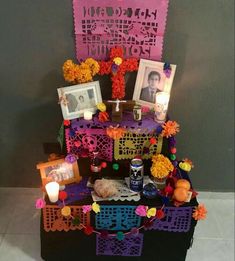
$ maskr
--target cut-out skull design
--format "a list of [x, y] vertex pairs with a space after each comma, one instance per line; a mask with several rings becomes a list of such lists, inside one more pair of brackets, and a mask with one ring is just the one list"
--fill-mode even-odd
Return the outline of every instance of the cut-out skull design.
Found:
[[97, 140], [95, 136], [87, 135], [85, 135], [82, 139], [83, 148], [86, 149], [88, 149], [89, 152], [92, 152], [96, 150], [97, 144]]

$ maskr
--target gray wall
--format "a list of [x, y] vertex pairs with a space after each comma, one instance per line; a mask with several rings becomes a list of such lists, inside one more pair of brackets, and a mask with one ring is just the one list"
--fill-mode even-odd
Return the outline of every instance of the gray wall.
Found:
[[[170, 4], [164, 50], [164, 59], [178, 65], [171, 98], [170, 111], [171, 118], [177, 120], [181, 125], [181, 132], [178, 136], [178, 157], [188, 157], [194, 160], [195, 168], [190, 174], [196, 188], [201, 190], [230, 191], [234, 189], [233, 174], [233, 167], [234, 139], [233, 134], [234, 112], [233, 108], [234, 62], [234, 0], [172, 0]], [[64, 85], [60, 67], [66, 59], [75, 57], [72, 12], [71, 0], [64, 0], [36, 1], [24, 0], [18, 1], [10, 0], [1, 2], [0, 15], [0, 24], [1, 32], [0, 51], [1, 55], [0, 64], [0, 101], [1, 121], [0, 148], [1, 152], [0, 163], [0, 186], [15, 186], [34, 187], [40, 184], [39, 174], [35, 169], [35, 164], [41, 160], [45, 160], [42, 147], [42, 142], [54, 142], [62, 120], [60, 108], [57, 103], [57, 97], [56, 88]], [[128, 75], [129, 98], [133, 90], [135, 75]], [[103, 85], [103, 93], [108, 96]]]

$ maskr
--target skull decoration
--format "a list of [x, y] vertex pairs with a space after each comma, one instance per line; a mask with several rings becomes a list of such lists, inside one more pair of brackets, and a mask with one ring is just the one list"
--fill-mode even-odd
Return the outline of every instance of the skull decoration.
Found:
[[82, 139], [82, 144], [84, 149], [88, 149], [89, 152], [92, 152], [96, 150], [97, 144], [97, 140], [95, 136], [87, 135], [85, 135]]

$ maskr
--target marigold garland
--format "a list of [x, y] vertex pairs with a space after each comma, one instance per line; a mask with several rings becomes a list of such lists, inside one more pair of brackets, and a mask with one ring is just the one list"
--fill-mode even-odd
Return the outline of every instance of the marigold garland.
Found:
[[162, 125], [163, 131], [162, 129], [161, 136], [164, 137], [168, 138], [173, 136], [177, 134], [180, 130], [179, 128], [179, 124], [175, 121], [168, 121]]
[[93, 76], [95, 76], [99, 71], [100, 67], [98, 62], [92, 58], [89, 58], [87, 59], [79, 65], [74, 63], [73, 62], [72, 60], [68, 60], [64, 63], [62, 68], [63, 70], [64, 79], [68, 82], [73, 83], [83, 83], [88, 82], [93, 80]]
[[160, 179], [165, 178], [172, 170], [173, 172], [174, 167], [169, 159], [161, 154], [157, 154], [159, 155], [155, 155], [152, 157], [152, 161], [153, 163], [150, 170], [151, 170], [151, 172], [152, 176]]

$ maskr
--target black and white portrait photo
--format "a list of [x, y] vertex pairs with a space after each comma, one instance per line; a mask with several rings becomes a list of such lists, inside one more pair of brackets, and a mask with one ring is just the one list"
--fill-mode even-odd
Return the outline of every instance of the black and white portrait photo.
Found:
[[63, 101], [64, 102], [60, 102], [63, 116], [66, 120], [74, 119], [76, 118], [83, 117], [85, 111], [90, 111], [93, 113], [97, 112], [96, 111], [96, 104], [102, 102], [101, 92], [98, 80], [94, 82], [92, 82], [61, 88], [59, 88], [58, 91], [59, 99]]
[[145, 75], [146, 80], [143, 83], [142, 90], [141, 88], [140, 100], [147, 101], [145, 102], [155, 103], [155, 99], [156, 95], [157, 92], [164, 91], [164, 83], [165, 77], [159, 72], [153, 68], [148, 68], [147, 66], [146, 70]]
[[90, 89], [86, 91], [79, 91], [79, 90], [72, 93], [66, 95], [66, 99], [68, 103], [68, 110], [70, 113], [86, 109], [90, 108], [95, 106], [94, 91], [93, 89]]
[[142, 59], [140, 59], [139, 67], [133, 96], [133, 100], [134, 100], [139, 104], [145, 105], [153, 109], [156, 102], [156, 97], [157, 93], [163, 92], [170, 93], [175, 73], [176, 65], [171, 64], [171, 73], [170, 77], [166, 77], [166, 75], [164, 72], [164, 63], [161, 62]]

